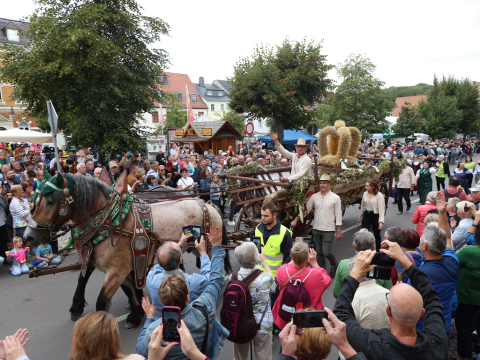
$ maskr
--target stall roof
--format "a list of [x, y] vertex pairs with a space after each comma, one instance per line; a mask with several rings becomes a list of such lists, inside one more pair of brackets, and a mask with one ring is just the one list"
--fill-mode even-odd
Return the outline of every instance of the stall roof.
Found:
[[[200, 122], [191, 122], [187, 124], [183, 127], [184, 133], [185, 135], [187, 132], [187, 128], [192, 127], [196, 135], [190, 136], [176, 136], [170, 141], [175, 142], [192, 142], [207, 141], [215, 137], [234, 138], [241, 137], [241, 134], [231, 125], [226, 121], [204, 121]], [[202, 129], [208, 129], [208, 128], [212, 129], [211, 135], [202, 135]]]

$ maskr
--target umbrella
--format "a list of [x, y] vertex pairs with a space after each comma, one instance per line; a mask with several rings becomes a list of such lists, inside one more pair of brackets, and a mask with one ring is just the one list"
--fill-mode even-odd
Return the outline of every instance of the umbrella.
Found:
[[33, 131], [23, 130], [16, 128], [8, 130], [0, 131], [0, 142], [19, 142], [40, 143], [50, 143], [54, 141], [51, 134], [44, 133]]

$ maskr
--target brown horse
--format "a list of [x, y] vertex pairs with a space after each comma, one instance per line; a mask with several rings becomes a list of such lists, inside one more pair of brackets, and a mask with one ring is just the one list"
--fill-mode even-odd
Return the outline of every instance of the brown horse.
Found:
[[[50, 236], [50, 231], [59, 230], [61, 226], [71, 219], [79, 230], [84, 230], [107, 204], [107, 200], [113, 191], [111, 187], [93, 177], [77, 174], [69, 175], [69, 181], [73, 181], [74, 189], [73, 203], [68, 204], [69, 194], [65, 189], [69, 188], [66, 180], [60, 175], [43, 182], [44, 186], [57, 189], [47, 197], [41, 192], [35, 196], [33, 214], [25, 232], [25, 237], [34, 247], [44, 238]], [[72, 320], [77, 320], [83, 313], [85, 305], [85, 287], [92, 272], [97, 268], [106, 274], [102, 289], [97, 299], [96, 310], [108, 310], [111, 299], [120, 286], [128, 297], [131, 308], [131, 312], [127, 318], [126, 329], [134, 328], [139, 325], [144, 315], [141, 303], [143, 291], [136, 288], [133, 273], [133, 257], [131, 248], [132, 244], [131, 238], [122, 234], [114, 233], [94, 247], [86, 268], [85, 276], [80, 273], [77, 286], [70, 311]], [[173, 241], [178, 242], [182, 234], [182, 227], [188, 224], [204, 224], [204, 213], [198, 201], [193, 199], [177, 201], [168, 201], [150, 204], [152, 220], [152, 232], [162, 241]], [[221, 215], [211, 205], [205, 204], [210, 215], [211, 225], [224, 229]], [[132, 231], [134, 227], [134, 220], [131, 210], [121, 224], [123, 229]], [[232, 271], [227, 256], [225, 267], [227, 272]], [[148, 264], [154, 255], [152, 250], [148, 257]], [[224, 231], [224, 244], [226, 244], [226, 231]]]

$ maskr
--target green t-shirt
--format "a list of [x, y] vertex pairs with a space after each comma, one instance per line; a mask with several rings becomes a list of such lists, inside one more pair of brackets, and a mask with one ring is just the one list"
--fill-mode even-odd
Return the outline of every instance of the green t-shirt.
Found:
[[473, 170], [476, 164], [475, 165], [475, 161], [474, 163], [473, 161], [469, 163], [465, 162], [464, 165], [464, 167], [469, 170]]
[[[343, 281], [349, 274], [348, 264], [351, 259], [344, 259], [339, 262], [336, 272], [334, 285], [333, 290], [333, 294], [336, 299], [340, 292]], [[391, 279], [385, 280], [376, 279], [376, 284], [381, 286], [389, 290], [391, 289], [393, 285]]]
[[460, 265], [460, 279], [456, 289], [457, 293], [458, 302], [471, 305], [480, 305], [480, 246], [476, 245], [475, 246], [467, 245], [458, 252], [457, 255]]
[[440, 162], [439, 170], [437, 174], [434, 175], [437, 177], [442, 178], [446, 178], [446, 175], [444, 169], [444, 162], [442, 162], [441, 164]]

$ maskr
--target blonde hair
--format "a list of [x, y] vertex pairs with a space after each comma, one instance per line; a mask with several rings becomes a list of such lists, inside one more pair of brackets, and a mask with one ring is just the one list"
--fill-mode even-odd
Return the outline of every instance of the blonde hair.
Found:
[[302, 241], [303, 242], [296, 242], [292, 247], [290, 253], [292, 259], [296, 266], [299, 266], [305, 264], [308, 259], [309, 253], [309, 248], [307, 243]]
[[[322, 327], [317, 327], [315, 328], [307, 328], [303, 329], [303, 335], [301, 336], [296, 335], [297, 347], [295, 354], [297, 358], [309, 360], [325, 359], [328, 355], [330, 353], [332, 344], [327, 334], [324, 333]], [[313, 310], [315, 309], [307, 309], [306, 311]]]
[[74, 327], [72, 334], [72, 344], [70, 356], [70, 360], [116, 360], [125, 357], [120, 354], [121, 350], [121, 343], [118, 325], [113, 315], [104, 311], [98, 311], [86, 315], [78, 320]]
[[0, 149], [0, 155], [4, 155], [5, 154], [6, 156], [6, 151], [4, 149]]
[[10, 188], [10, 192], [13, 194], [15, 192], [19, 190], [23, 190], [23, 189], [22, 185], [18, 184], [19, 185], [14, 185]]
[[140, 169], [135, 172], [135, 176], [138, 178], [139, 178], [146, 172], [142, 169]]
[[168, 276], [163, 280], [158, 292], [160, 300], [165, 306], [178, 306], [182, 311], [186, 304], [189, 290], [185, 280], [184, 276], [180, 274], [173, 274], [175, 275]]
[[15, 238], [14, 236], [12, 243], [13, 241], [13, 245], [15, 245], [17, 243], [22, 243], [23, 245], [23, 241], [21, 237], [17, 236]]

